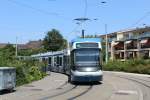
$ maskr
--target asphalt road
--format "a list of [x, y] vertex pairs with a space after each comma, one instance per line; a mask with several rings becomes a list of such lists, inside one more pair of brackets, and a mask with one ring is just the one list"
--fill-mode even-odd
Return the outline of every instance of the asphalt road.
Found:
[[101, 82], [91, 83], [82, 83], [71, 84], [67, 82], [67, 76], [63, 75], [64, 74], [53, 73], [45, 78], [39, 81], [34, 82], [30, 84], [19, 87], [12, 93], [7, 93], [7, 92], [1, 95], [0, 96], [0, 100], [150, 100], [150, 76], [148, 75], [140, 75], [124, 73], [112, 72], [104, 72], [104, 80], [100, 83]]

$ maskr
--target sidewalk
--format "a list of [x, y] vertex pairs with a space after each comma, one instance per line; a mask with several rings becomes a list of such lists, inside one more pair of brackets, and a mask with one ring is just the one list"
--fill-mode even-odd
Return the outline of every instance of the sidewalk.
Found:
[[19, 87], [17, 87], [15, 92], [6, 94], [0, 95], [0, 100], [15, 100], [19, 98], [21, 98], [19, 99], [23, 98], [33, 95], [38, 94], [38, 93], [46, 91], [55, 89], [62, 85], [66, 83], [68, 78], [67, 77], [67, 76], [62, 74], [56, 73], [51, 72], [51, 74], [47, 76], [43, 79], [38, 81], [33, 82], [29, 84], [24, 85]]

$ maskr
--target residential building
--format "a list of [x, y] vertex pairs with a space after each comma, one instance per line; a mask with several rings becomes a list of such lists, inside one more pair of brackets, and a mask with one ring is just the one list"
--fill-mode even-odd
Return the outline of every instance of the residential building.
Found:
[[[130, 59], [140, 58], [149, 59], [150, 57], [150, 27], [146, 27], [142, 28], [138, 28], [126, 30], [117, 32], [111, 33], [107, 35], [108, 37], [108, 50], [110, 57], [110, 59], [119, 59], [125, 61], [123, 60]], [[103, 40], [103, 42], [107, 41], [105, 39], [106, 35], [102, 35], [101, 37]]]

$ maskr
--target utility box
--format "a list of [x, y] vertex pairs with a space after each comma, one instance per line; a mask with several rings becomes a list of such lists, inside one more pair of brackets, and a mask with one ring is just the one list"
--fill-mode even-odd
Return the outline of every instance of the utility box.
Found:
[[13, 67], [0, 67], [0, 91], [3, 90], [8, 90], [12, 91], [15, 87], [16, 83], [16, 69]]

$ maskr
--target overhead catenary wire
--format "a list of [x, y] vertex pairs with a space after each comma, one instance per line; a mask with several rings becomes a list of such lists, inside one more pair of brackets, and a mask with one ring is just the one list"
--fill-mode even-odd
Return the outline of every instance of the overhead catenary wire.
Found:
[[[68, 34], [72, 34], [75, 35], [73, 33], [76, 31], [79, 26], [78, 24], [76, 27], [71, 30]], [[71, 36], [73, 35], [68, 35], [66, 36], [67, 40], [67, 46], [68, 50], [70, 47], [69, 44], [70, 46], [69, 40], [68, 40], [70, 36]], [[77, 37], [77, 34], [76, 35]]]
[[139, 19], [134, 23], [130, 26], [133, 27], [140, 23], [142, 21], [150, 15], [150, 12], [147, 12], [146, 14]]
[[118, 31], [124, 31], [137, 27], [136, 25], [137, 25], [147, 17], [150, 15], [150, 12], [148, 12], [145, 14], [136, 21], [135, 23], [131, 24], [132, 25], [126, 28], [121, 29]]
[[[79, 25], [75, 26], [70, 32], [67, 33], [70, 34], [78, 36], [77, 34], [74, 34], [75, 30], [76, 32], [79, 27]], [[68, 39], [70, 35], [67, 35], [67, 37]]]
[[70, 20], [72, 18], [65, 17], [58, 13], [46, 11], [47, 10], [40, 9], [32, 6], [16, 0], [6, 0], [17, 5], [19, 5], [33, 10], [37, 12], [43, 13], [43, 14], [47, 15], [60, 17], [66, 20]]
[[124, 29], [119, 30], [121, 31], [126, 30], [137, 27], [136, 25], [137, 25], [149, 16], [150, 16], [150, 11], [146, 13], [135, 22], [136, 23], [130, 24], [132, 25]]

